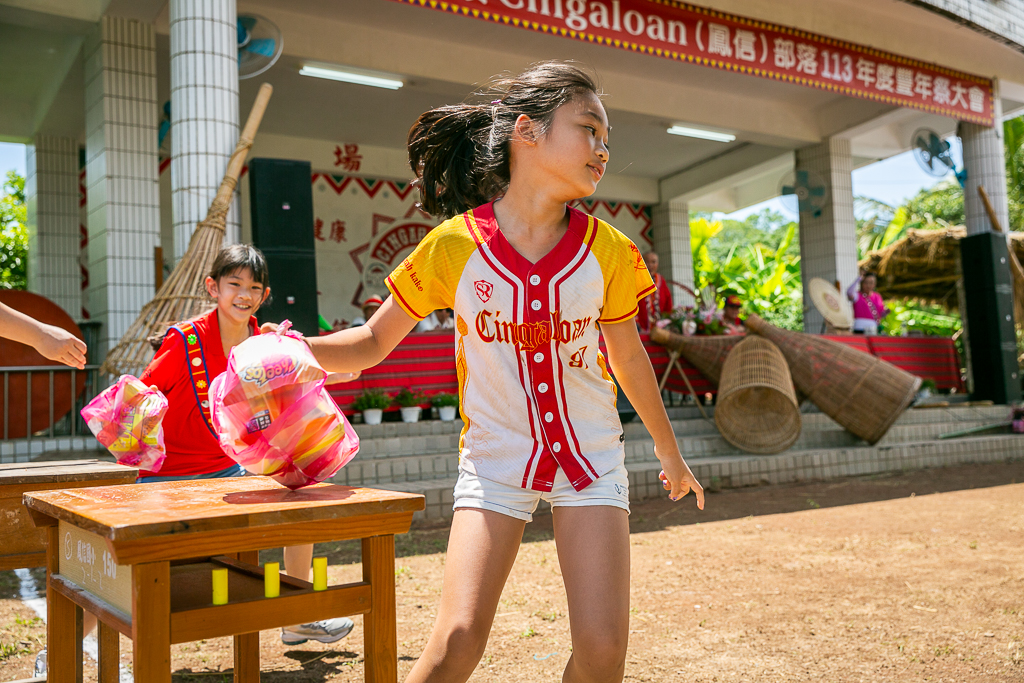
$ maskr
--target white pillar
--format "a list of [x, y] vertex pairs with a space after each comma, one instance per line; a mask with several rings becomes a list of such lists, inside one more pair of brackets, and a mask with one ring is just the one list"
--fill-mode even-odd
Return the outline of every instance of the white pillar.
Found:
[[[204, 218], [218, 189], [239, 135], [236, 0], [170, 0], [171, 104], [171, 163], [172, 215], [175, 249], [175, 261], [183, 255], [197, 223]], [[237, 191], [227, 218], [226, 243], [238, 242], [240, 233]]]
[[1004, 231], [1009, 230], [1004, 141], [1003, 136], [1001, 101], [997, 89], [993, 100], [995, 104], [993, 113], [996, 123], [991, 127], [963, 122], [959, 124], [958, 132], [963, 145], [963, 157], [966, 174], [964, 193], [964, 203], [966, 230], [968, 235], [990, 232], [993, 228], [977, 188], [984, 187]]
[[[653, 248], [659, 258], [659, 271], [665, 278], [692, 288], [694, 284], [693, 259], [691, 254], [688, 205], [684, 201], [672, 200], [663, 202], [652, 207], [652, 234]], [[673, 286], [672, 291], [674, 305], [693, 305], [693, 298], [681, 288]]]
[[158, 116], [156, 86], [155, 32], [151, 23], [106, 16], [84, 45], [86, 109], [86, 165], [89, 269], [88, 308], [92, 319], [103, 322], [99, 353], [104, 354], [121, 337], [146, 302], [154, 297], [154, 247], [160, 243], [157, 140]]
[[78, 142], [70, 138], [39, 135], [27, 149], [26, 206], [29, 242], [28, 253], [28, 289], [55, 302], [76, 320], [81, 316], [82, 302], [79, 261]]
[[822, 143], [796, 151], [796, 172], [807, 171], [826, 185], [829, 201], [818, 212], [802, 211], [799, 218], [804, 310], [804, 331], [816, 334], [821, 331], [823, 318], [810, 302], [809, 285], [812, 278], [819, 277], [830, 283], [838, 281], [844, 291], [856, 279], [858, 272], [857, 259], [856, 226], [853, 208], [851, 145], [849, 139], [829, 138]]

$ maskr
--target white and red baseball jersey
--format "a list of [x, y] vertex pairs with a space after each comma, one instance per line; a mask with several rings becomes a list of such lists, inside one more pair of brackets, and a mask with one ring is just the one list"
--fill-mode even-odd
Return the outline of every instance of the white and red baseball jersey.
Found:
[[465, 424], [460, 440], [460, 466], [478, 476], [522, 488], [549, 492], [559, 466], [577, 491], [623, 462], [622, 428], [615, 406], [615, 387], [598, 347], [599, 333], [596, 323], [618, 323], [637, 315], [639, 301], [654, 291], [654, 284], [635, 244], [612, 226], [572, 208], [567, 232], [555, 247], [534, 265], [516, 251], [499, 230], [490, 203], [451, 219], [432, 230], [386, 281], [398, 304], [418, 321], [439, 308], [452, 307], [456, 314], [456, 353], [461, 411]]

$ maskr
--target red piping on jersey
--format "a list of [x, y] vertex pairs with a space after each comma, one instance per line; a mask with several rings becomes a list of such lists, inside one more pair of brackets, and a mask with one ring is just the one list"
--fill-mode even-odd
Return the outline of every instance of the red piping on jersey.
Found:
[[[629, 314], [612, 319], [603, 319], [599, 318], [597, 322], [611, 324], [626, 320], [637, 315], [639, 311], [639, 307], [635, 307]], [[657, 287], [652, 287], [639, 294], [638, 295], [638, 303], [651, 294], [657, 291]]]
[[[560, 342], [555, 342], [555, 351], [554, 356], [557, 360], [557, 364], [561, 406], [562, 411], [576, 450], [576, 457], [583, 462], [592, 474], [592, 478], [583, 472], [584, 476], [571, 481], [574, 489], [580, 490], [599, 477], [595, 469], [583, 453], [581, 448], [572, 422], [569, 418], [564, 383], [564, 366], [560, 356], [557, 352], [557, 347]], [[590, 253], [598, 231], [595, 223], [589, 240], [584, 246], [584, 253], [570, 270], [556, 282], [554, 287], [555, 299], [555, 310], [560, 310], [560, 286], [581, 267]], [[595, 221], [594, 217], [588, 217], [588, 229], [591, 221]], [[578, 488], [577, 484], [584, 484]]]
[[[561, 279], [559, 285], [575, 272], [584, 262], [596, 236], [596, 227], [591, 231], [590, 240], [586, 241], [592, 218], [575, 209], [569, 208], [570, 216], [567, 232], [555, 247], [535, 264], [531, 263], [514, 249], [497, 227], [492, 204], [479, 207], [476, 211], [482, 215], [480, 220], [486, 222], [494, 238], [488, 242], [495, 259], [522, 280], [528, 280], [533, 273], [541, 276], [550, 284], [552, 278], [558, 275], [558, 270], [576, 262]], [[556, 409], [559, 413], [559, 424], [551, 429], [541, 427], [546, 447], [534, 473], [534, 489], [539, 478], [542, 484], [552, 483], [558, 467], [563, 469], [575, 488], [577, 484], [584, 481], [588, 484], [593, 481], [585, 469], [590, 468], [596, 478], [596, 471], [583, 455], [571, 423], [567, 430], [565, 425], [569, 420], [564, 404], [564, 382], [560, 382], [562, 397], [553, 397]], [[554, 431], [560, 441], [564, 441], [569, 451], [563, 459], [553, 455], [549, 442]], [[524, 488], [529, 479], [530, 471], [533, 467], [532, 456], [524, 476]], [[554, 388], [556, 380], [555, 363], [551, 361], [551, 383]], [[528, 365], [527, 370], [532, 385], [536, 382], [532, 366]], [[549, 352], [558, 357], [556, 344], [549, 345]], [[534, 320], [533, 313], [526, 310], [527, 319]], [[570, 438], [575, 442], [576, 452], [572, 452]], [[538, 402], [538, 417], [542, 411]]]
[[[505, 275], [491, 260], [488, 253], [489, 247], [489, 240], [498, 232], [496, 220], [493, 220], [493, 211], [491, 215], [493, 225], [488, 225], [487, 242], [484, 241], [484, 232], [479, 228], [475, 214], [472, 210], [466, 213], [466, 223], [471, 235], [478, 245], [477, 250], [490, 268], [494, 272], [511, 286], [513, 290], [513, 322], [518, 323], [518, 313], [517, 300], [519, 296], [519, 290], [516, 283]], [[527, 488], [530, 483], [530, 471], [540, 445], [534, 421], [534, 408], [531, 402], [531, 393], [526, 384], [520, 349], [516, 349], [515, 354], [519, 371], [519, 380], [526, 396], [526, 405], [532, 437], [534, 441], [534, 447], [529, 458], [524, 476], [522, 487]], [[552, 480], [545, 489], [540, 489], [547, 491], [551, 490]], [[534, 476], [534, 484], [537, 482]]]
[[422, 320], [427, 316], [418, 314], [406, 300], [402, 296], [397, 286], [389, 275], [386, 279], [390, 289], [405, 310], [418, 320]]

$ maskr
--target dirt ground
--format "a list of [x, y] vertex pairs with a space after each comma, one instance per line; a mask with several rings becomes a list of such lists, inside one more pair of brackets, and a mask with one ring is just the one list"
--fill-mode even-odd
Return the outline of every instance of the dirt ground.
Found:
[[[625, 681], [948, 681], [965, 682], [1024, 681], [1024, 482], [1024, 462], [911, 472], [905, 475], [723, 491], [709, 495], [706, 512], [696, 512], [692, 497], [683, 505], [660, 500], [635, 506], [632, 515], [632, 617]], [[567, 610], [548, 516], [531, 523], [502, 599], [486, 652], [472, 682], [558, 681], [571, 648]], [[397, 584], [400, 681], [421, 651], [432, 624], [444, 563], [447, 529], [419, 529], [398, 539]], [[262, 633], [263, 682], [362, 681], [363, 635], [359, 618], [352, 636], [334, 645], [282, 646], [277, 633]], [[0, 681], [29, 676], [35, 651], [45, 642], [45, 626], [17, 599], [18, 581], [10, 571], [0, 573]], [[223, 639], [173, 646], [175, 683], [231, 681], [230, 640]], [[358, 547], [347, 542], [318, 548], [330, 556], [332, 583], [360, 578]], [[130, 667], [130, 641], [122, 637], [122, 660]]]

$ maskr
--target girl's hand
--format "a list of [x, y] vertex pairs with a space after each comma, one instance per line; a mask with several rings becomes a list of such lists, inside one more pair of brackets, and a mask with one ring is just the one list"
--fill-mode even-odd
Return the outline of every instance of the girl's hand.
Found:
[[279, 324], [271, 322], [267, 322], [261, 325], [260, 330], [261, 334], [264, 334], [276, 332], [279, 326]]
[[664, 468], [659, 475], [665, 489], [670, 491], [670, 499], [676, 501], [687, 495], [692, 488], [697, 499], [697, 505], [699, 509], [704, 510], [704, 491], [681, 456], [677, 453], [673, 456], [662, 457], [656, 450], [656, 454]]
[[59, 327], [44, 324], [40, 324], [39, 331], [39, 340], [35, 347], [40, 354], [51, 360], [57, 361], [69, 366], [83, 369], [86, 361], [86, 343], [69, 332]]

